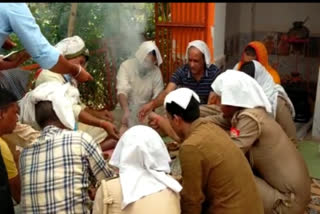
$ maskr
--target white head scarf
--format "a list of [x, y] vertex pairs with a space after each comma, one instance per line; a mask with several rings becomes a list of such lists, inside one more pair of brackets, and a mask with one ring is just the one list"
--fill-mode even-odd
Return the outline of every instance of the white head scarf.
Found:
[[85, 45], [85, 42], [78, 36], [72, 36], [74, 37], [69, 37], [62, 40], [60, 42], [55, 45], [55, 47], [65, 58], [70, 59], [74, 58], [81, 55], [89, 56], [89, 52]]
[[135, 56], [138, 60], [140, 64], [143, 64], [145, 58], [151, 51], [155, 50], [156, 53], [157, 63], [159, 67], [162, 63], [163, 62], [162, 59], [160, 52], [154, 41], [144, 41], [139, 47], [135, 54]]
[[216, 78], [216, 79], [211, 86], [214, 92], [220, 96], [221, 96], [221, 105], [227, 105], [245, 108], [264, 107], [268, 113], [272, 113], [271, 105], [268, 99], [260, 85], [251, 77], [245, 73], [234, 70], [227, 70]]
[[40, 101], [51, 101], [52, 103], [53, 109], [59, 119], [64, 126], [73, 130], [75, 125], [75, 118], [72, 107], [75, 104], [79, 102], [79, 91], [69, 83], [63, 84], [59, 82], [54, 81], [50, 81], [42, 84], [37, 87], [33, 90], [27, 93], [24, 98], [22, 98], [20, 106], [20, 118], [22, 123], [28, 124], [38, 129], [40, 128], [36, 121], [35, 116], [35, 105]]
[[294, 119], [295, 115], [295, 110], [294, 106], [286, 92], [282, 86], [278, 84], [275, 84], [275, 89], [277, 90], [278, 94], [278, 96], [283, 97], [281, 98], [285, 99], [289, 106], [291, 113], [291, 114]]
[[255, 60], [252, 60], [255, 69], [254, 78], [262, 88], [268, 99], [272, 107], [272, 114], [274, 118], [276, 115], [277, 103], [277, 99], [278, 93], [276, 89], [275, 88], [275, 84], [272, 77], [263, 65], [259, 62]]
[[137, 125], [126, 131], [120, 139], [111, 157], [110, 164], [119, 168], [120, 180], [123, 195], [122, 208], [123, 209], [129, 204], [138, 200], [143, 197], [160, 191], [169, 188], [175, 192], [180, 192], [182, 188], [180, 184], [173, 178], [167, 175], [170, 171], [169, 163], [171, 160], [165, 145], [158, 133], [149, 127], [141, 125]]
[[283, 97], [287, 102], [289, 105], [292, 115], [293, 118], [295, 114], [295, 112], [294, 107], [290, 99], [281, 85], [277, 84], [275, 84], [271, 75], [261, 63], [255, 60], [252, 60], [253, 63], [255, 68], [255, 76], [254, 78], [262, 88], [267, 96], [272, 107], [272, 111], [274, 119], [276, 116], [277, 108], [278, 102], [277, 104], [278, 96], [279, 96]]
[[174, 102], [184, 109], [186, 109], [188, 106], [192, 97], [194, 97], [200, 104], [200, 99], [198, 95], [192, 90], [188, 88], [179, 88], [171, 92], [165, 97], [164, 103], [164, 107], [166, 110], [166, 104]]
[[210, 64], [211, 55], [210, 57], [210, 52], [207, 45], [204, 41], [200, 40], [195, 40], [191, 42], [190, 41], [187, 47], [186, 54], [187, 61], [188, 59], [188, 51], [190, 47], [194, 47], [200, 50], [204, 55], [206, 66], [209, 67], [211, 63]]

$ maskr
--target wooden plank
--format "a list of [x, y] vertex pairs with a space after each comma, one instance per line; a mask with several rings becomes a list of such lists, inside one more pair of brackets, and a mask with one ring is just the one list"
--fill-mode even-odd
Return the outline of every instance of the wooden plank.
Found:
[[311, 187], [311, 193], [316, 194], [320, 196], [320, 187], [319, 189], [316, 185], [312, 184]]
[[318, 184], [312, 183], [311, 186], [312, 188], [316, 188], [320, 189], [320, 186], [316, 185]]
[[314, 184], [319, 188], [320, 188], [320, 184], [316, 179], [312, 179], [313, 184]]
[[308, 207], [314, 210], [319, 211], [320, 211], [320, 206], [311, 204], [309, 204]]
[[[313, 179], [312, 178], [311, 189], [311, 199], [318, 198], [320, 199], [320, 186], [317, 180]], [[316, 204], [315, 205], [315, 200], [313, 200], [308, 204], [308, 208], [312, 210], [318, 212], [316, 213], [320, 212], [320, 205]]]

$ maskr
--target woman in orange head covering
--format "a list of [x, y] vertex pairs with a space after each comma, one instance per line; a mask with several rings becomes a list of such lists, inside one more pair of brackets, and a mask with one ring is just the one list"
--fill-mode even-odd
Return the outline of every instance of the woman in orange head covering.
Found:
[[263, 43], [258, 41], [251, 41], [244, 50], [242, 54], [242, 57], [240, 62], [235, 65], [234, 70], [239, 70], [242, 64], [249, 61], [254, 60], [256, 60], [260, 62], [267, 70], [273, 78], [273, 79], [276, 84], [280, 84], [280, 77], [277, 71], [269, 65], [268, 59], [268, 55], [267, 50]]

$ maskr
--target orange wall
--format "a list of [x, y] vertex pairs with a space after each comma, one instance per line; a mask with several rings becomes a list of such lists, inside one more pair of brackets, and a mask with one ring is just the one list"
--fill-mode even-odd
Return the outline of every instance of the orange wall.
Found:
[[214, 62], [214, 52], [213, 41], [211, 29], [214, 25], [215, 9], [215, 3], [208, 3], [207, 10], [208, 10], [207, 25], [206, 31], [207, 35], [207, 40], [206, 42], [209, 48], [211, 56], [211, 62]]
[[[207, 44], [209, 48], [211, 55], [211, 61], [214, 62], [214, 51], [212, 33], [212, 27], [214, 26], [215, 8], [215, 3], [177, 3], [171, 3], [172, 23], [175, 23], [181, 27], [176, 28], [172, 27], [172, 39], [176, 41], [177, 45], [176, 53], [185, 54], [185, 50], [187, 46], [188, 42], [197, 39], [204, 40]], [[192, 25], [201, 25], [205, 23], [205, 29], [193, 28], [192, 29]], [[190, 27], [188, 28], [183, 28], [184, 25]]]

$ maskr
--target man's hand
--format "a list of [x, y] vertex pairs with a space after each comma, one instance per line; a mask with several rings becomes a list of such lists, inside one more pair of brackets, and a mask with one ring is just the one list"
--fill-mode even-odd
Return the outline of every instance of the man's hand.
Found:
[[80, 73], [75, 76], [72, 76], [79, 82], [85, 82], [93, 80], [93, 78], [82, 66], [81, 69]]
[[0, 58], [0, 71], [2, 70], [6, 70], [18, 67], [20, 65], [24, 62], [30, 58], [30, 55], [26, 54], [22, 54], [20, 58], [20, 56], [15, 58], [15, 59], [10, 61], [6, 59], [5, 61], [4, 58]]
[[90, 185], [88, 189], [88, 194], [91, 200], [93, 201], [95, 198], [95, 197], [97, 190], [93, 185]]
[[121, 137], [128, 129], [128, 126], [124, 125], [121, 125], [119, 132], [119, 136]]
[[159, 130], [160, 128], [159, 121], [161, 120], [161, 116], [155, 113], [156, 112], [151, 112], [148, 117], [149, 121], [148, 119], [148, 125], [152, 128], [156, 130]]
[[105, 109], [98, 111], [99, 115], [101, 118], [111, 122], [115, 121], [114, 120], [114, 118], [111, 112], [106, 109]]
[[101, 120], [100, 125], [100, 127], [104, 129], [108, 134], [110, 137], [115, 139], [119, 139], [119, 133], [115, 125], [107, 121], [105, 121]]
[[159, 115], [154, 112], [151, 112], [148, 116], [148, 125], [159, 133], [160, 136], [167, 136], [167, 134], [163, 128], [166, 128], [164, 127], [163, 126], [164, 122], [163, 124], [164, 119], [163, 117]]
[[118, 141], [118, 140], [115, 139], [110, 137], [111, 136], [107, 136], [104, 140], [104, 141], [101, 142], [100, 145], [102, 151], [106, 151], [112, 149], [114, 149]]
[[220, 105], [221, 103], [221, 97], [216, 94], [217, 93], [211, 92], [210, 92], [208, 100], [208, 103], [206, 104], [210, 105], [214, 105], [212, 104], [216, 105]]
[[7, 38], [2, 46], [2, 48], [6, 50], [10, 50], [15, 47], [16, 47], [16, 43], [12, 42], [12, 41], [9, 37], [8, 40]]
[[181, 140], [177, 134], [175, 132], [171, 126], [169, 121], [167, 117], [165, 115], [164, 117], [155, 113], [156, 112], [151, 112], [148, 117], [149, 121], [148, 120], [148, 125], [157, 131], [161, 136], [165, 136], [167, 135], [173, 139], [177, 142], [181, 142]]
[[121, 126], [119, 132], [120, 138], [123, 135], [126, 130], [128, 130], [129, 124], [129, 120], [130, 114], [129, 110], [126, 110], [123, 115], [121, 122]]
[[143, 105], [139, 111], [137, 116], [140, 122], [142, 122], [148, 114], [150, 112], [153, 110], [153, 102], [151, 101], [148, 103]]
[[106, 109], [99, 110], [95, 110], [88, 108], [86, 108], [86, 112], [87, 111], [91, 114], [100, 119], [101, 119], [111, 122], [115, 121], [114, 120], [114, 118], [111, 112], [110, 112]]
[[121, 122], [122, 126], [124, 126], [128, 127], [128, 123], [130, 115], [130, 112], [129, 111], [125, 111], [122, 117]]

